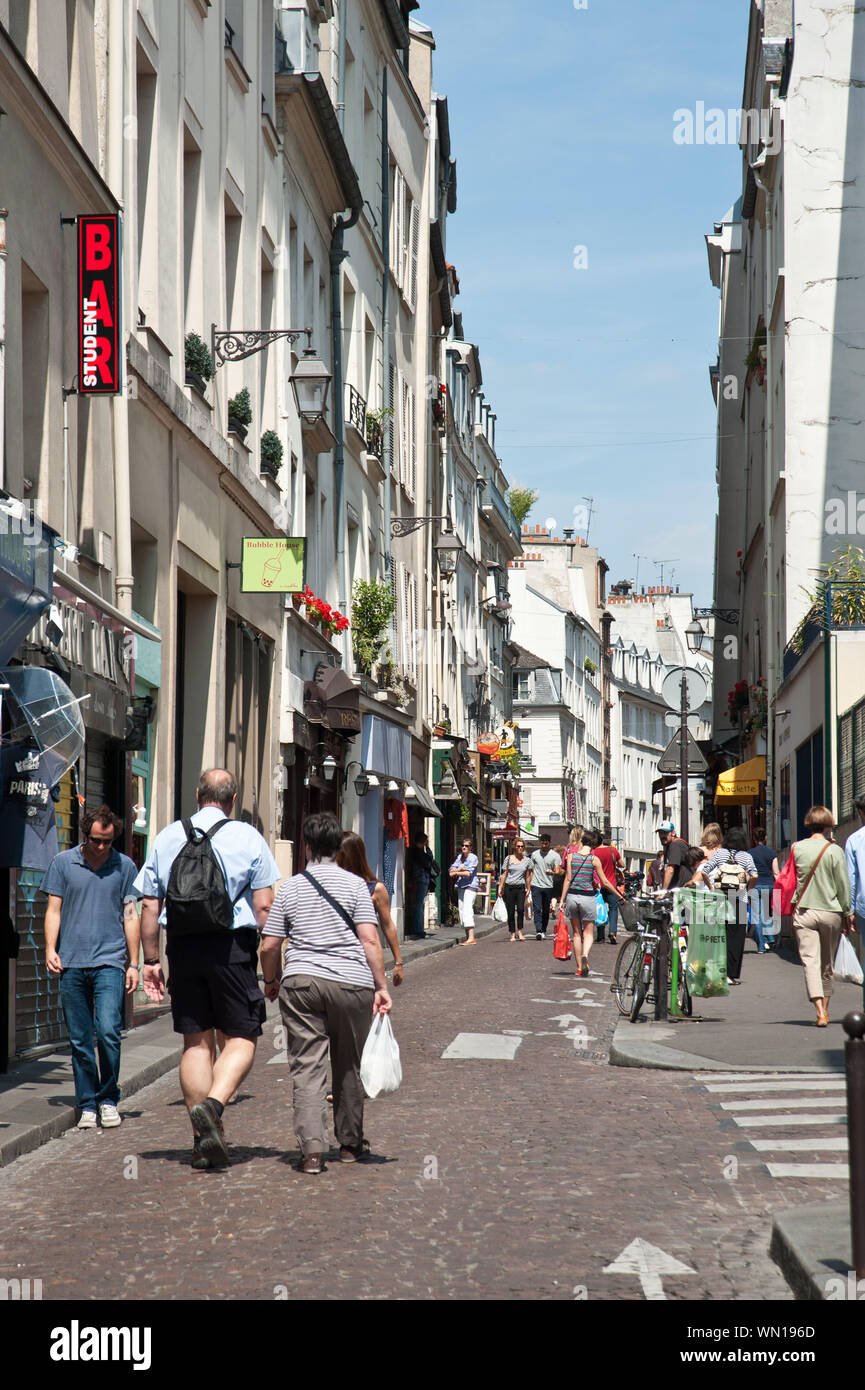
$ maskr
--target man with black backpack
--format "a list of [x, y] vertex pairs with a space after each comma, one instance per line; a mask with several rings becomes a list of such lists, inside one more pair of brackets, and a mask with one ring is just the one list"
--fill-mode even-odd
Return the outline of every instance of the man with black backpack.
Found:
[[[237, 782], [227, 770], [214, 768], [201, 774], [197, 792], [198, 810], [191, 818], [174, 822], [158, 835], [134, 886], [142, 900], [141, 930], [144, 959], [144, 989], [154, 1003], [164, 999], [165, 987], [159, 955], [159, 926], [165, 924], [174, 1030], [183, 1034], [184, 1047], [179, 1076], [194, 1132], [192, 1167], [205, 1169], [229, 1164], [222, 1123], [223, 1107], [250, 1071], [265, 1017], [265, 1001], [257, 980], [258, 939], [272, 904], [279, 871], [265, 840], [253, 826], [230, 819], [237, 795]], [[214, 1028], [224, 1033], [225, 1045], [214, 1062]]]

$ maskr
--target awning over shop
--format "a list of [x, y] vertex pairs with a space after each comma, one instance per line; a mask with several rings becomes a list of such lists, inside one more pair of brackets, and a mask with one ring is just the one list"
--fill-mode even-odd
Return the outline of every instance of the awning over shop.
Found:
[[361, 732], [361, 719], [359, 707], [359, 691], [345, 672], [339, 667], [323, 666], [317, 680], [304, 683], [304, 713], [309, 722], [322, 724], [332, 731], [349, 735]]
[[362, 742], [361, 761], [366, 772], [403, 782], [410, 782], [411, 754], [411, 736], [408, 730], [383, 718], [373, 715], [364, 715], [362, 723]]
[[53, 587], [53, 532], [42, 526], [38, 534], [24, 534], [20, 524], [13, 522], [5, 512], [0, 512], [0, 624], [0, 666], [5, 666], [21, 643], [30, 633], [44, 610], [50, 605]]
[[760, 795], [760, 784], [766, 782], [766, 756], [758, 756], [720, 774], [715, 789], [715, 802], [722, 801], [726, 804], [747, 804]]
[[410, 809], [415, 808], [422, 811], [425, 816], [441, 818], [442, 814], [427, 790], [415, 781], [411, 781], [415, 794], [414, 798], [410, 798], [408, 804]]

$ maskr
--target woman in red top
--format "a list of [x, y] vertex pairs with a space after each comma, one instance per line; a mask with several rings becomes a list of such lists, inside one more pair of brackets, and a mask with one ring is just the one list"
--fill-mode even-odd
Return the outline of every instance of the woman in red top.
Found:
[[[595, 850], [595, 856], [600, 863], [607, 879], [613, 884], [617, 884], [617, 872], [622, 860], [618, 850], [609, 843], [609, 837], [605, 835]], [[601, 891], [608, 908], [609, 918], [609, 944], [618, 944], [616, 935], [618, 920], [618, 911], [619, 895], [602, 887]], [[600, 923], [596, 929], [596, 941], [600, 942], [604, 941], [604, 926]]]

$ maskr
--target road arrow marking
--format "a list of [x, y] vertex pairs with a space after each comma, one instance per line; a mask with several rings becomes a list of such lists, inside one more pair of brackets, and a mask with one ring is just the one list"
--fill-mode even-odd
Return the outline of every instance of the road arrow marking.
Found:
[[557, 1016], [553, 1016], [548, 1020], [557, 1022], [561, 1028], [566, 1029], [572, 1025], [580, 1023], [580, 1019], [572, 1014], [564, 1014]]
[[662, 1285], [661, 1275], [695, 1274], [695, 1271], [661, 1249], [637, 1237], [629, 1244], [611, 1264], [604, 1268], [603, 1273], [637, 1275], [647, 1300], [667, 1300]]

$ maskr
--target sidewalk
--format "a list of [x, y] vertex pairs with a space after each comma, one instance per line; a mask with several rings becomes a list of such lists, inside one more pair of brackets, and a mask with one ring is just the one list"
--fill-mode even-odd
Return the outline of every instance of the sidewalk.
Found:
[[[74, 1127], [77, 1121], [70, 1052], [59, 1045], [56, 1051], [35, 1059], [12, 1064], [8, 1073], [0, 1076], [0, 1168]], [[178, 1065], [182, 1050], [181, 1037], [174, 1032], [170, 1013], [131, 1031], [124, 1037], [121, 1058], [120, 1083], [124, 1101]], [[402, 945], [402, 956], [408, 970], [420, 958], [456, 946], [465, 934], [458, 928], [442, 928], [424, 942], [405, 941]], [[483, 938], [500, 928], [500, 924], [489, 918], [477, 917], [476, 937]], [[392, 967], [392, 954], [385, 949], [385, 962], [389, 975]], [[278, 1014], [278, 1004], [268, 1004], [268, 1017]]]
[[787, 947], [759, 956], [751, 939], [747, 940], [741, 986], [731, 988], [728, 998], [694, 999], [694, 1018], [678, 1022], [654, 1022], [652, 1005], [646, 1006], [636, 1024], [622, 1018], [616, 1028], [610, 1056], [611, 1065], [695, 1071], [843, 1070], [845, 1035], [841, 1021], [846, 1012], [863, 1009], [863, 987], [837, 982], [830, 1004], [831, 1023], [827, 1029], [815, 1028], [813, 1007], [805, 994], [803, 969], [795, 952]]
[[[832, 1021], [827, 1029], [817, 1029], [813, 1022], [813, 1008], [805, 994], [802, 965], [790, 946], [761, 957], [749, 938], [742, 973], [743, 984], [732, 988], [727, 998], [694, 1000], [694, 1019], [681, 1022], [653, 1022], [651, 1006], [635, 1025], [622, 1018], [616, 1028], [610, 1056], [612, 1065], [680, 1070], [695, 1073], [836, 1071], [843, 1075], [845, 1035], [841, 1021], [846, 1013], [863, 1008], [862, 987], [836, 982], [829, 1008]], [[798, 1301], [848, 1298], [847, 1279], [851, 1256], [849, 1197], [779, 1210], [774, 1218], [769, 1250]]]

